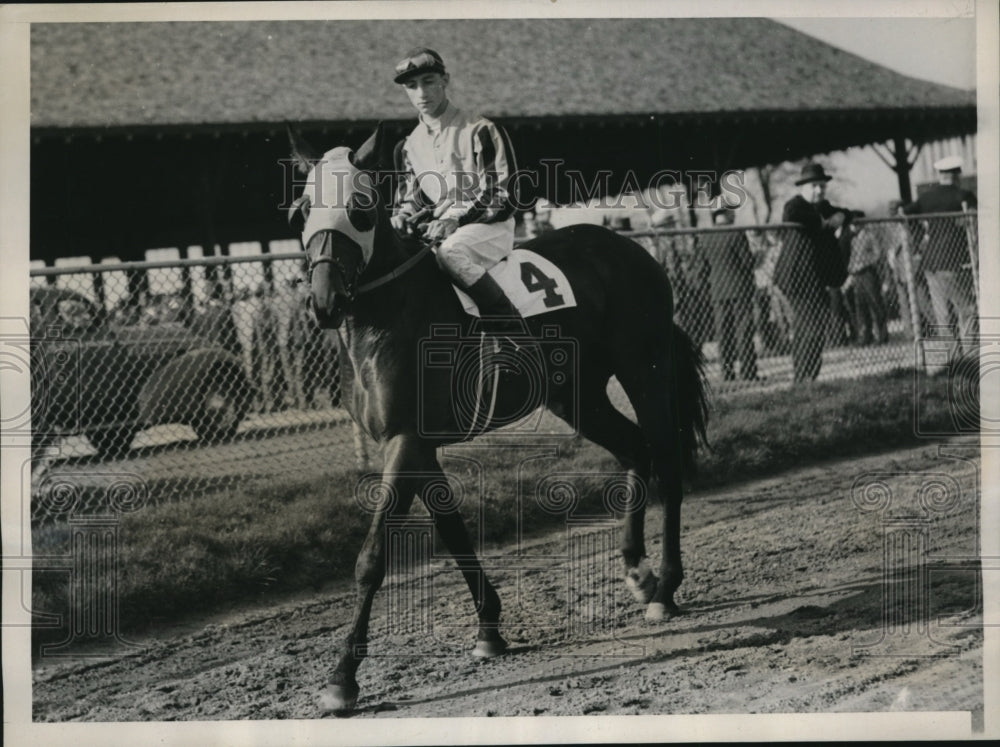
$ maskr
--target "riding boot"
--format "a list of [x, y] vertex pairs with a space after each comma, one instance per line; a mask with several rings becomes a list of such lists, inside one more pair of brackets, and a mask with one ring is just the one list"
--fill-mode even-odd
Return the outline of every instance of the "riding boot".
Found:
[[492, 335], [508, 337], [525, 337], [531, 335], [522, 316], [493, 277], [486, 272], [481, 278], [464, 289], [475, 302], [479, 308], [483, 331]]
[[500, 360], [509, 361], [509, 356], [503, 352], [504, 348], [511, 351], [516, 358], [523, 358], [521, 366], [531, 360], [530, 368], [537, 369], [542, 365], [538, 343], [533, 338], [523, 317], [494, 278], [487, 273], [465, 290], [476, 303], [480, 312], [481, 329], [486, 334], [499, 339], [500, 345], [495, 352]]

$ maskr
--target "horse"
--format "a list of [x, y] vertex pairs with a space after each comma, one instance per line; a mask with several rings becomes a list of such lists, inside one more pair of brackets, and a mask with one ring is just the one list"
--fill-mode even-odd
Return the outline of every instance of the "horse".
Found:
[[[342, 145], [320, 155], [289, 127], [293, 157], [308, 176], [302, 194], [289, 209], [289, 219], [301, 230], [310, 268], [310, 303], [319, 324], [340, 338], [343, 402], [356, 422], [383, 447], [384, 469], [369, 531], [358, 554], [355, 571], [357, 598], [351, 625], [334, 671], [317, 699], [326, 713], [354, 709], [360, 691], [355, 675], [365, 657], [371, 604], [386, 575], [386, 524], [405, 515], [418, 495], [431, 514], [435, 529], [466, 580], [479, 621], [473, 656], [490, 657], [505, 653], [508, 645], [500, 633], [501, 599], [480, 564], [461, 514], [427, 487], [446, 482], [436, 450], [487, 431], [522, 408], [526, 392], [539, 391], [529, 379], [538, 372], [526, 364], [508, 366], [494, 395], [494, 418], [481, 424], [454, 408], [454, 382], [446, 376], [425, 376], [418, 387], [421, 345], [438, 325], [467, 328], [471, 321], [429, 248], [395, 232], [377, 185], [383, 165], [392, 167], [381, 125], [355, 153]], [[620, 462], [628, 484], [620, 548], [625, 567], [625, 581], [651, 621], [664, 621], [679, 612], [673, 597], [683, 578], [680, 542], [680, 515], [684, 479], [694, 474], [697, 448], [705, 443], [708, 403], [701, 353], [672, 318], [672, 290], [665, 272], [640, 245], [603, 227], [582, 224], [553, 231], [523, 245], [563, 270], [575, 295], [576, 305], [525, 319], [525, 335], [538, 339], [542, 323], [557, 325], [563, 337], [575, 341], [579, 361], [568, 376], [545, 382], [543, 404], [558, 417], [577, 412], [579, 433], [610, 452]], [[663, 501], [663, 551], [657, 578], [647, 559], [644, 535], [645, 483], [655, 474]], [[618, 412], [608, 397], [607, 384], [615, 375], [633, 405], [638, 424]], [[549, 278], [529, 276], [524, 285], [538, 295], [551, 293]]]

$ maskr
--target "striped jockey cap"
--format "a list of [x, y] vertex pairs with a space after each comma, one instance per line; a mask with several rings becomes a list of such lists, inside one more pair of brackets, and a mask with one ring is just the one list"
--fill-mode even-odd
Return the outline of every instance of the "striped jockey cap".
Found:
[[396, 65], [394, 82], [398, 84], [415, 75], [426, 72], [432, 72], [445, 73], [445, 68], [442, 57], [435, 51], [428, 48], [421, 47], [412, 50]]

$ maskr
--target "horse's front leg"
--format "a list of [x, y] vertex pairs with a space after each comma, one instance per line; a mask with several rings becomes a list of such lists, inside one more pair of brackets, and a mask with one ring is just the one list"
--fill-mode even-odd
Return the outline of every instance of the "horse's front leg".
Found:
[[411, 435], [394, 437], [386, 446], [383, 480], [376, 490], [367, 492], [369, 496], [376, 495], [378, 502], [369, 531], [357, 559], [355, 571], [357, 594], [352, 625], [344, 643], [340, 658], [328, 684], [319, 695], [319, 704], [324, 711], [343, 711], [354, 708], [359, 692], [356, 673], [367, 653], [368, 631], [372, 605], [376, 593], [383, 583], [386, 571], [386, 526], [388, 518], [407, 514], [420, 484], [420, 478], [413, 476], [428, 466], [420, 463], [421, 450], [418, 440]]

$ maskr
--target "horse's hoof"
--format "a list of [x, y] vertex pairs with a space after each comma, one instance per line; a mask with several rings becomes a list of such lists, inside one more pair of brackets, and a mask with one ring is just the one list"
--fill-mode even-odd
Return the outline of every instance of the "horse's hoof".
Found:
[[663, 622], [668, 620], [679, 614], [679, 610], [676, 605], [672, 604], [668, 606], [658, 602], [653, 602], [648, 605], [645, 615], [645, 619], [650, 622]]
[[658, 578], [645, 563], [645, 561], [641, 561], [639, 565], [626, 571], [625, 583], [638, 603], [645, 604], [650, 602], [654, 595], [658, 584]]
[[492, 658], [506, 653], [508, 646], [507, 642], [501, 638], [494, 640], [478, 640], [472, 652], [473, 656], [479, 658]]
[[317, 697], [318, 704], [323, 713], [340, 713], [353, 710], [356, 706], [359, 691], [357, 687], [351, 688], [340, 685], [330, 684], [321, 691]]

